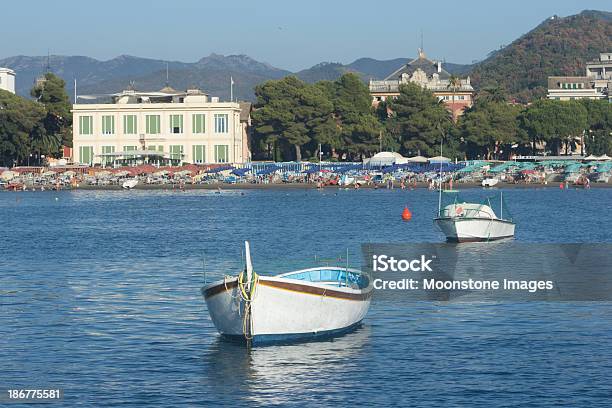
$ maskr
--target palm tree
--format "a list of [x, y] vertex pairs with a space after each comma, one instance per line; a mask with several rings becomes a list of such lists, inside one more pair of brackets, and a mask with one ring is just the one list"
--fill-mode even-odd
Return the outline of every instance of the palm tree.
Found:
[[35, 132], [32, 136], [32, 151], [36, 152], [38, 157], [41, 157], [41, 155], [56, 155], [60, 150], [62, 143], [62, 136], [59, 134], [49, 134], [44, 131], [40, 132]]
[[480, 94], [478, 99], [488, 102], [499, 103], [503, 103], [507, 101], [508, 97], [506, 90], [500, 86], [490, 86], [484, 88]]
[[452, 96], [451, 109], [453, 114], [453, 118], [455, 118], [455, 113], [454, 115], [455, 109], [454, 110], [455, 100], [455, 96], [457, 89], [461, 87], [461, 82], [460, 78], [453, 74], [449, 78], [449, 82], [447, 86], [448, 89], [449, 87], [452, 91]]

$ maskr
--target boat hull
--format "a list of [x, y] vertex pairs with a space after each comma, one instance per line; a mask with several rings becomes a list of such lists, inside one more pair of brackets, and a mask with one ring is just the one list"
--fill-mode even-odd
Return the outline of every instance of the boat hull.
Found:
[[436, 218], [435, 222], [439, 229], [445, 234], [447, 241], [452, 242], [476, 242], [489, 241], [510, 238], [514, 236], [515, 230], [515, 224], [509, 221], [497, 219], [467, 218], [459, 217], [448, 217], [446, 218]]
[[[362, 326], [362, 320], [350, 326], [338, 329], [329, 330], [318, 332], [298, 333], [276, 334], [255, 334], [250, 341], [251, 346], [260, 346], [286, 344], [305, 342], [309, 342], [324, 341], [350, 333]], [[239, 343], [246, 343], [247, 341], [243, 334], [235, 335], [222, 334], [223, 337], [229, 341]]]
[[[371, 299], [371, 287], [361, 290], [282, 278], [260, 276], [250, 310], [250, 337], [253, 345], [283, 342], [303, 341], [339, 335], [352, 330], [358, 326], [368, 311]], [[236, 278], [217, 282], [202, 289], [210, 315], [216, 328], [222, 335], [236, 339], [246, 339], [245, 332], [245, 302], [241, 297]]]

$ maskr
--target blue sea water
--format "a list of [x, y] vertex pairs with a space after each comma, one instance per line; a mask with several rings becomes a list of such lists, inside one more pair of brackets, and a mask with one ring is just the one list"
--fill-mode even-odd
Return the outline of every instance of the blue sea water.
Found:
[[[316, 258], [336, 259], [349, 249], [351, 265], [358, 263], [361, 242], [440, 242], [444, 238], [431, 224], [438, 197], [432, 191], [368, 190], [279, 190], [186, 191], [93, 191], [0, 193], [0, 388], [57, 387], [66, 390], [62, 406], [179, 406], [245, 404], [316, 405], [351, 406], [357, 404], [490, 407], [519, 406], [609, 406], [612, 399], [612, 304], [563, 302], [485, 303], [419, 302], [410, 303], [374, 302], [362, 328], [332, 341], [249, 349], [219, 339], [199, 291], [203, 283], [240, 270], [242, 242], [250, 239], [255, 269], [265, 275], [314, 264]], [[612, 189], [568, 190], [548, 189], [508, 189], [503, 192], [517, 225], [517, 242], [612, 242]], [[405, 204], [412, 210], [413, 220], [405, 224], [399, 217]], [[486, 193], [476, 188], [466, 195], [480, 198]]]

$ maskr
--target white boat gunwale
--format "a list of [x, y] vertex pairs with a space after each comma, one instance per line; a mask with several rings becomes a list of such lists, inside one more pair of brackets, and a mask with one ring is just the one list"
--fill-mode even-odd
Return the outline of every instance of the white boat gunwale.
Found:
[[433, 221], [466, 221], [481, 220], [499, 222], [510, 224], [515, 224], [512, 220], [508, 219], [495, 218], [479, 217], [437, 217], [433, 219], [435, 220]]
[[[363, 300], [371, 295], [373, 289], [371, 280], [369, 276], [361, 271], [353, 268], [333, 267], [315, 267], [284, 273], [279, 275], [269, 276], [259, 276], [259, 284], [276, 288], [282, 290], [287, 290], [317, 296], [324, 296], [350, 300]], [[363, 287], [355, 288], [348, 286], [333, 286], [330, 284], [341, 283], [345, 281], [312, 281], [300, 279], [294, 279], [286, 277], [295, 274], [306, 272], [316, 271], [318, 270], [334, 270], [352, 273], [356, 275], [365, 277], [367, 280], [367, 285]], [[231, 290], [237, 286], [238, 282], [238, 277], [232, 277], [215, 281], [203, 287], [201, 291], [205, 298], [209, 298], [223, 292]]]

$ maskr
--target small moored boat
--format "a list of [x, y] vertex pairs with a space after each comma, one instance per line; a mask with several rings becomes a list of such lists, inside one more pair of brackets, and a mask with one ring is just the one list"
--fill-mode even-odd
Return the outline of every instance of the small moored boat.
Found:
[[438, 217], [434, 218], [435, 223], [445, 235], [448, 242], [466, 242], [489, 241], [514, 237], [515, 229], [515, 223], [509, 218], [503, 218], [503, 200], [500, 193], [500, 216], [498, 217], [492, 208], [489, 198], [484, 204], [472, 203], [461, 201], [456, 198], [454, 202], [439, 209]]
[[133, 189], [138, 183], [138, 179], [136, 178], [131, 178], [133, 179], [128, 179], [123, 182], [122, 184], [122, 188], [127, 189]]
[[326, 266], [299, 270], [274, 276], [260, 276], [253, 271], [248, 242], [245, 242], [246, 250], [246, 265], [244, 271], [237, 276], [226, 278], [203, 287], [202, 292], [215, 327], [222, 335], [256, 345], [271, 343], [301, 341], [334, 336], [346, 333], [359, 326], [370, 306], [372, 287], [369, 276], [356, 269]]
[[500, 180], [498, 178], [494, 177], [489, 177], [484, 179], [483, 179], [481, 183], [482, 187], [493, 187], [498, 184]]

